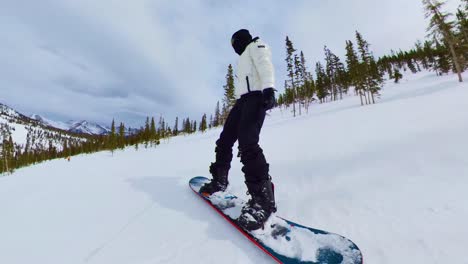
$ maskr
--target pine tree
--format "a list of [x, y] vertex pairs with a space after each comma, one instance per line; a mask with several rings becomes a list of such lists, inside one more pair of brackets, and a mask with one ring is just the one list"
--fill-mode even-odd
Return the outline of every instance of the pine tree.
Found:
[[303, 88], [304, 80], [301, 75], [303, 74], [303, 67], [301, 63], [301, 61], [298, 55], [296, 53], [294, 56], [294, 83], [296, 98], [298, 102], [299, 114], [300, 115], [302, 114], [301, 109], [301, 105], [304, 99], [303, 92]]
[[119, 146], [122, 150], [124, 148], [125, 144], [125, 127], [123, 123], [120, 123], [119, 130]]
[[316, 88], [314, 80], [312, 75], [310, 72], [306, 72], [306, 75], [305, 92], [307, 100], [306, 105], [306, 112], [308, 113], [309, 108], [310, 104], [314, 99], [314, 95], [316, 92]]
[[458, 76], [459, 82], [463, 82], [462, 76], [461, 74], [462, 70], [459, 57], [456, 52], [455, 45], [456, 47], [456, 40], [453, 31], [454, 23], [448, 21], [448, 17], [452, 15], [449, 13], [445, 13], [441, 10], [445, 2], [437, 0], [422, 0], [426, 12], [425, 13], [426, 18], [430, 18], [428, 30], [429, 34], [433, 36], [436, 40], [440, 39], [448, 46], [451, 56], [451, 58]]
[[151, 120], [149, 135], [149, 138], [152, 140], [157, 138], [157, 131], [155, 123], [154, 117], [152, 117]]
[[343, 94], [348, 94], [349, 84], [347, 81], [347, 73], [345, 68], [344, 63], [343, 64], [338, 56], [335, 56], [336, 60], [335, 62], [337, 70], [337, 78], [340, 95], [340, 99], [343, 99]]
[[[310, 103], [313, 99], [314, 91], [314, 83], [312, 75], [308, 72], [307, 71], [306, 60], [303, 51], [301, 51], [300, 54], [300, 64], [299, 62], [300, 69], [299, 74], [302, 85], [302, 96], [305, 100], [305, 104], [306, 112], [308, 112], [308, 110]], [[282, 96], [278, 99], [278, 104], [280, 104], [280, 99], [283, 100]]]
[[328, 94], [332, 95], [331, 96], [331, 101], [332, 101], [336, 100], [336, 96], [335, 81], [335, 71], [334, 66], [332, 62], [332, 55], [331, 51], [326, 47], [328, 46], [324, 46], [325, 60], [325, 72], [328, 80], [326, 89], [328, 90]]
[[109, 146], [108, 146], [112, 153], [112, 155], [114, 151], [117, 146], [117, 137], [115, 124], [115, 120], [113, 118], [111, 126], [111, 131], [109, 135]]
[[213, 122], [213, 126], [216, 127], [221, 125], [221, 118], [220, 105], [218, 100], [215, 110], [215, 113]]
[[284, 103], [283, 95], [281, 94], [279, 94], [277, 102], [279, 106], [282, 106]]
[[363, 38], [361, 34], [357, 31], [356, 32], [356, 38], [359, 56], [360, 56], [359, 72], [361, 76], [362, 81], [362, 85], [360, 88], [360, 92], [364, 94], [364, 96], [366, 104], [370, 103], [370, 98], [366, 96], [369, 91], [369, 86], [368, 82], [370, 71], [369, 66], [370, 68], [370, 63], [369, 44]]
[[407, 65], [410, 70], [413, 74], [418, 72], [416, 67], [412, 59], [410, 58], [408, 58], [407, 61]]
[[191, 122], [189, 118], [186, 118], [185, 122], [184, 131], [187, 134], [189, 134], [191, 129]]
[[346, 42], [346, 60], [348, 75], [348, 82], [352, 85], [357, 86], [359, 73], [358, 72], [358, 68], [359, 60], [354, 49], [354, 47], [353, 43], [349, 40], [347, 41]]
[[176, 117], [175, 122], [174, 128], [173, 131], [173, 135], [176, 136], [177, 136], [179, 132], [178, 123], [178, 117]]
[[299, 75], [300, 81], [303, 86], [307, 80], [308, 75], [307, 73], [306, 60], [303, 51], [300, 52]]
[[440, 75], [449, 73], [451, 68], [449, 55], [445, 46], [441, 45], [439, 41], [435, 40], [436, 54], [437, 54], [434, 66], [436, 68]]
[[417, 41], [415, 45], [416, 50], [415, 51], [417, 59], [421, 62], [423, 68], [427, 70], [428, 68], [429, 70], [429, 61], [427, 56], [425, 56], [424, 51], [424, 44], [419, 41]]
[[[341, 62], [338, 56], [337, 56], [329, 49], [325, 45], [324, 49], [325, 53], [326, 71], [329, 81], [329, 87], [330, 93], [332, 97], [332, 100], [337, 100], [338, 92], [340, 95], [340, 97], [342, 100], [344, 87], [346, 86], [345, 72], [344, 66]], [[346, 89], [347, 91], [347, 86]]]
[[434, 49], [432, 47], [433, 43], [431, 41], [427, 40], [426, 40], [423, 45], [423, 51], [424, 55], [427, 59], [429, 68], [434, 68], [434, 71], [435, 69], [437, 76], [438, 74], [437, 69], [435, 65], [436, 64], [435, 53]]
[[149, 117], [147, 117], [145, 123], [145, 125], [143, 133], [143, 138], [145, 145], [144, 143], [145, 148], [147, 148], [149, 143], [150, 137], [151, 132], [150, 121]]
[[224, 124], [226, 120], [229, 113], [230, 109], [228, 109], [227, 105], [223, 102], [220, 118], [220, 124]]
[[400, 82], [399, 81], [403, 76], [400, 72], [398, 68], [397, 67], [394, 71], [393, 78], [394, 76], [394, 82], [396, 83]]
[[165, 138], [167, 134], [167, 126], [165, 121], [162, 115], [161, 114], [158, 125], [158, 130], [157, 135], [158, 133], [158, 139], [163, 138]]
[[294, 65], [294, 61], [293, 56], [296, 49], [294, 49], [293, 44], [290, 40], [288, 36], [286, 38], [286, 58], [285, 60], [287, 64], [287, 75], [289, 78], [289, 83], [285, 82], [285, 91], [289, 91], [288, 92], [291, 98], [292, 96], [290, 103], [294, 104], [293, 105], [293, 111], [295, 117], [295, 102], [296, 96], [295, 98], [296, 90], [294, 78], [295, 76]]
[[199, 129], [201, 132], [205, 132], [207, 128], [207, 118], [206, 114], [203, 114], [202, 119], [200, 123], [200, 125]]
[[347, 71], [348, 73], [347, 78], [348, 78], [347, 82], [354, 86], [356, 94], [359, 94], [361, 101], [361, 105], [363, 105], [362, 92], [364, 88], [363, 80], [362, 75], [360, 71], [360, 65], [358, 57], [354, 48], [353, 42], [351, 41], [346, 41], [346, 55]]
[[145, 123], [144, 136], [144, 140], [147, 141], [148, 141], [151, 135], [151, 128], [150, 121], [149, 117], [147, 117]]
[[361, 60], [360, 67], [360, 73], [363, 79], [363, 90], [366, 95], [367, 93], [366, 103], [375, 103], [375, 97], [380, 89], [383, 82], [383, 76], [380, 72], [378, 68], [374, 58], [372, 54], [369, 50], [369, 42], [365, 41], [360, 33], [356, 31], [356, 38], [358, 45], [358, 49], [360, 56]]
[[286, 59], [288, 76], [290, 79], [291, 85], [295, 84], [294, 83], [294, 66], [293, 55], [296, 50], [295, 48], [294, 50], [293, 44], [289, 39], [288, 35], [286, 38], [286, 51], [287, 55], [285, 61]]
[[326, 85], [327, 79], [325, 71], [321, 63], [317, 61], [316, 66], [316, 84], [317, 96], [320, 101], [321, 104], [322, 102], [323, 104], [324, 100], [328, 94], [327, 93]]
[[195, 119], [193, 122], [191, 133], [193, 133], [197, 131], [197, 122]]
[[226, 84], [223, 86], [224, 90], [224, 94], [223, 103], [225, 104], [227, 111], [225, 112], [229, 112], [232, 107], [233, 107], [236, 101], [235, 93], [234, 78], [233, 69], [231, 64], [229, 64], [226, 76]]
[[463, 8], [460, 6], [457, 10], [456, 16], [457, 20], [456, 24], [457, 30], [456, 37], [457, 41], [457, 45], [456, 50], [460, 60], [462, 71], [464, 71], [468, 66], [468, 0], [465, 0], [465, 7]]
[[370, 59], [370, 63], [369, 68], [370, 72], [369, 81], [368, 79], [370, 94], [371, 92], [372, 103], [376, 104], [375, 103], [375, 96], [380, 96], [380, 91], [384, 81], [383, 76], [383, 75], [379, 69], [377, 64], [373, 56], [371, 56]]
[[457, 18], [457, 26], [459, 33], [460, 34], [464, 44], [466, 45], [468, 42], [468, 0], [463, 0], [464, 2], [464, 7], [460, 6], [457, 10], [456, 16]]
[[13, 168], [14, 168], [11, 163], [13, 159], [14, 153], [14, 145], [11, 134], [11, 128], [6, 124], [0, 124], [0, 148], [1, 146], [0, 158], [3, 164], [2, 168], [1, 168], [0, 172], [12, 172]]
[[287, 84], [287, 80], [285, 80], [284, 89], [285, 87], [284, 98], [284, 99], [286, 107], [290, 107], [288, 106], [293, 103], [294, 99], [294, 96], [293, 89], [288, 87], [290, 86]]

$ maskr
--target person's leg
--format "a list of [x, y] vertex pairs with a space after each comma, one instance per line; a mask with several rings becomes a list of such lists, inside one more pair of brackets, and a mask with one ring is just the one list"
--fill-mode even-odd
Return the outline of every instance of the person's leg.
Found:
[[262, 150], [258, 143], [259, 141], [259, 135], [265, 118], [266, 112], [263, 106], [263, 98], [261, 93], [256, 93], [240, 100], [244, 100], [241, 117], [239, 123], [239, 130], [238, 135], [239, 145], [239, 149], [241, 156], [241, 161], [244, 165], [242, 169], [245, 175], [246, 184], [251, 197], [247, 205], [242, 209], [242, 213], [238, 220], [241, 225], [248, 230], [254, 230], [260, 228], [269, 217], [276, 209], [273, 189], [269, 174], [269, 167]]
[[244, 165], [242, 169], [245, 175], [246, 182], [255, 182], [269, 179], [268, 173], [269, 169], [263, 151], [259, 145], [259, 137], [263, 123], [265, 118], [266, 112], [262, 104], [263, 101], [261, 93], [253, 93], [253, 94], [241, 99], [243, 102], [242, 112], [239, 123], [238, 139], [239, 141], [239, 149], [241, 161]]
[[225, 167], [228, 171], [230, 168], [230, 164], [233, 158], [232, 149], [234, 144], [238, 138], [238, 128], [241, 115], [241, 108], [242, 110], [241, 102], [237, 101], [229, 113], [224, 125], [221, 133], [219, 138], [216, 142], [215, 153], [216, 153], [215, 164], [219, 167]]
[[216, 142], [216, 146], [215, 151], [216, 155], [215, 162], [211, 163], [210, 168], [210, 173], [212, 174], [213, 178], [211, 182], [201, 187], [200, 192], [210, 195], [215, 192], [224, 191], [228, 184], [228, 174], [233, 156], [232, 152], [232, 148], [238, 137], [238, 127], [241, 111], [241, 107], [239, 101], [237, 101], [231, 110], [227, 118], [219, 138]]

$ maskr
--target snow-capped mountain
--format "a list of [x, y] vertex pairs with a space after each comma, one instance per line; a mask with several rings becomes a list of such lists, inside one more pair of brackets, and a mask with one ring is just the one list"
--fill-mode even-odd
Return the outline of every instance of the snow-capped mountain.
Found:
[[76, 133], [81, 133], [95, 135], [100, 135], [109, 133], [109, 129], [98, 124], [86, 121], [87, 120], [84, 120], [80, 121], [71, 121], [68, 123], [70, 127], [68, 131]]
[[52, 125], [53, 122], [48, 123], [46, 119], [36, 115], [32, 118], [24, 115], [15, 110], [10, 107], [0, 103], [0, 131], [2, 135], [7, 137], [11, 136], [16, 149], [23, 151], [28, 150], [41, 150], [53, 148], [58, 151], [62, 150], [65, 142], [82, 142], [87, 140], [86, 135], [80, 135], [56, 126]]
[[8, 106], [1, 103], [0, 104], [0, 116], [12, 118], [26, 118], [25, 116], [14, 110]]
[[110, 129], [107, 128], [96, 123], [90, 122], [85, 120], [77, 121], [70, 121], [66, 122], [54, 121], [37, 114], [34, 114], [29, 117], [40, 122], [45, 125], [61, 129], [67, 131], [75, 133], [83, 134], [96, 135], [101, 135], [109, 133]]
[[70, 128], [71, 127], [67, 124], [63, 122], [58, 121], [54, 121], [46, 118], [37, 114], [34, 114], [29, 117], [31, 118], [38, 121], [47, 126], [49, 126], [57, 128], [68, 131]]

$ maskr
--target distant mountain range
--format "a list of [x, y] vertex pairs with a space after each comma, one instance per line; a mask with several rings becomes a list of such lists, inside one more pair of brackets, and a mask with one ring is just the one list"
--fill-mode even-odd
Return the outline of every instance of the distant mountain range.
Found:
[[41, 116], [36, 114], [34, 114], [29, 117], [45, 125], [61, 129], [67, 131], [75, 133], [87, 134], [92, 135], [102, 135], [110, 133], [110, 129], [95, 123], [84, 120], [80, 121], [70, 121], [66, 122], [54, 121]]
[[[7, 123], [15, 123], [19, 122], [23, 124], [38, 124], [44, 127], [50, 127], [72, 133], [76, 134], [95, 135], [105, 135], [110, 133], [111, 129], [108, 127], [92, 122], [86, 121], [87, 120], [75, 121], [71, 120], [66, 122], [56, 121], [47, 118], [37, 114], [35, 114], [28, 116], [22, 114], [15, 110], [10, 107], [0, 103], [0, 117], [3, 117], [2, 120]], [[135, 134], [141, 130], [137, 128], [126, 128], [125, 134], [130, 135]], [[115, 128], [118, 130], [118, 127]]]
[[54, 121], [39, 115], [35, 114], [28, 116], [22, 114], [8, 106], [0, 103], [0, 115], [4, 121], [8, 121], [8, 123], [16, 123], [20, 120], [21, 123], [25, 124], [32, 123], [30, 124], [38, 123], [45, 127], [50, 127], [70, 132], [77, 134], [98, 135], [102, 135], [110, 133], [110, 129], [95, 123], [84, 120], [80, 121], [70, 121], [66, 122]]
[[[55, 151], [62, 151], [65, 145], [69, 146], [71, 144], [77, 145], [88, 140], [90, 134], [72, 132], [67, 129], [56, 124], [48, 123], [24, 115], [7, 106], [0, 103], [0, 140], [5, 140], [5, 138], [11, 137], [16, 150], [27, 151], [41, 151], [55, 149]], [[36, 118], [40, 119], [37, 115]]]

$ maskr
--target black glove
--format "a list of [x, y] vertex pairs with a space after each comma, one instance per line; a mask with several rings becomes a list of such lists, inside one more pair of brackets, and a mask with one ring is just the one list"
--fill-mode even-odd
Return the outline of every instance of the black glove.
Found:
[[267, 88], [263, 90], [263, 104], [266, 110], [269, 110], [276, 106], [275, 89], [273, 88]]

